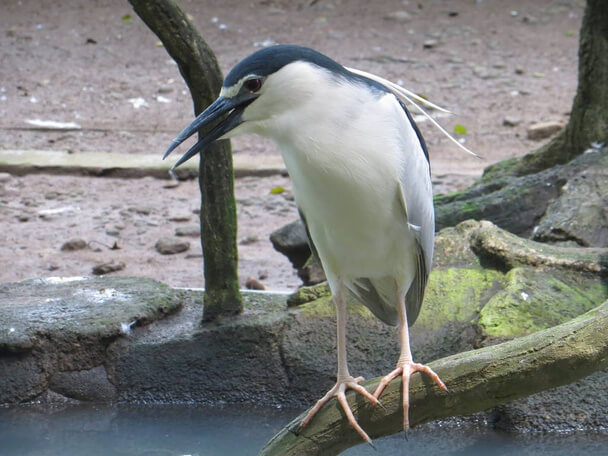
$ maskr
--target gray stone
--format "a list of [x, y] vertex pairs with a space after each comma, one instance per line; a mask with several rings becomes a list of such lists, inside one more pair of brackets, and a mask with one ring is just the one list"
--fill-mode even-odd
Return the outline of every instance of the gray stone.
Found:
[[80, 238], [72, 238], [64, 243], [61, 247], [62, 252], [63, 251], [70, 251], [81, 250], [86, 248], [88, 244], [84, 239]]
[[164, 317], [180, 308], [182, 302], [181, 293], [152, 280], [120, 277], [88, 278], [82, 277], [25, 280], [15, 283], [0, 284], [0, 404], [18, 403], [31, 400], [46, 392], [50, 379], [58, 372], [89, 370], [104, 363], [106, 359], [108, 343], [123, 336], [121, 324], [132, 322], [143, 325]]
[[435, 199], [436, 229], [439, 230], [448, 226], [453, 226], [467, 219], [489, 220], [504, 229], [521, 236], [530, 236], [534, 228], [545, 214], [549, 206], [560, 196], [562, 186], [576, 175], [589, 169], [608, 167], [608, 148], [599, 151], [580, 155], [566, 164], [555, 166], [537, 173], [520, 176], [510, 175], [508, 171], [509, 161], [499, 163], [487, 168], [485, 172], [493, 178], [483, 178], [467, 190], [444, 195], [437, 195]]
[[306, 230], [301, 220], [297, 220], [273, 232], [270, 236], [270, 240], [274, 248], [288, 257], [294, 267], [298, 268], [304, 265], [310, 257], [311, 253], [307, 238]]
[[154, 208], [150, 206], [138, 205], [140, 206], [133, 206], [128, 208], [129, 211], [140, 215], [148, 215], [154, 212]]
[[98, 366], [91, 369], [78, 371], [58, 372], [53, 375], [49, 382], [49, 388], [54, 392], [62, 395], [68, 398], [84, 401], [101, 402], [113, 401], [116, 397], [116, 389], [108, 379], [106, 369], [102, 366]]
[[503, 125], [506, 126], [513, 127], [517, 126], [521, 123], [521, 119], [517, 117], [506, 116], [503, 120]]
[[181, 237], [199, 237], [201, 233], [200, 224], [193, 224], [191, 225], [176, 227], [175, 231], [175, 235]]
[[[335, 381], [335, 312], [327, 292], [307, 294], [317, 299], [311, 302], [300, 301], [297, 308], [286, 309], [284, 295], [244, 292], [245, 313], [213, 324], [200, 324], [202, 292], [172, 290], [151, 280], [126, 278], [40, 280], [0, 285], [0, 328], [14, 328], [13, 332], [0, 331], [0, 404], [35, 400], [56, 401], [71, 398], [88, 401], [232, 403], [303, 406], [313, 404]], [[445, 262], [431, 276], [426, 303], [411, 333], [414, 356], [423, 362], [480, 345], [475, 319], [489, 297], [502, 289], [502, 271], [482, 269], [471, 247], [471, 233], [484, 225], [468, 222], [448, 231], [448, 238], [438, 244], [438, 256], [445, 257], [450, 252], [458, 252], [453, 263]], [[598, 430], [608, 418], [608, 397], [601, 393], [604, 383], [592, 387], [588, 382], [597, 382], [597, 376], [582, 381], [583, 389], [575, 385], [539, 398], [534, 406], [512, 404], [495, 412], [505, 429], [524, 427], [526, 416], [536, 429], [564, 429], [566, 425]], [[370, 377], [384, 374], [393, 368], [398, 355], [396, 328], [385, 326], [362, 306], [349, 302], [349, 365], [353, 373]], [[560, 397], [568, 397], [567, 409]], [[127, 326], [132, 328], [128, 334], [123, 330]]]
[[251, 245], [256, 243], [259, 242], [259, 238], [255, 235], [249, 235], [251, 236], [247, 236], [241, 239], [239, 242], [240, 245]]
[[192, 214], [187, 212], [183, 213], [178, 213], [170, 214], [168, 218], [169, 221], [180, 222], [187, 222], [191, 220], [191, 218]]
[[400, 11], [396, 11], [386, 14], [383, 18], [388, 21], [392, 21], [402, 23], [409, 22], [411, 18], [411, 16], [408, 12], [403, 10], [398, 10]]
[[9, 173], [4, 172], [0, 172], [0, 183], [4, 184], [5, 183], [10, 182], [13, 178], [13, 176]]
[[180, 253], [186, 251], [190, 248], [190, 244], [188, 241], [174, 237], [165, 237], [158, 240], [155, 245], [156, 250], [160, 253], [165, 255], [174, 254]]
[[120, 261], [111, 260], [110, 262], [107, 262], [96, 265], [92, 268], [92, 273], [95, 275], [102, 275], [107, 274], [125, 269], [126, 265], [124, 262]]
[[554, 242], [575, 241], [579, 246], [594, 247], [608, 247], [608, 168], [603, 166], [589, 168], [571, 177], [561, 189], [560, 195], [550, 205], [534, 231], [533, 239], [544, 242]]
[[553, 135], [562, 129], [564, 126], [563, 122], [552, 121], [546, 122], [536, 123], [528, 127], [527, 132], [527, 138], [531, 140], [540, 140], [545, 139]]

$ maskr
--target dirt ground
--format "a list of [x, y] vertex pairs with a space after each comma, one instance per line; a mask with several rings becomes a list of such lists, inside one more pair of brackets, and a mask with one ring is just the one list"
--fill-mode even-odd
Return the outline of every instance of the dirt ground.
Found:
[[[451, 132], [458, 123], [468, 130], [460, 138], [485, 159], [471, 158], [452, 145], [427, 122], [420, 124], [430, 149], [436, 193], [448, 192], [469, 185], [489, 163], [533, 150], [539, 143], [526, 139], [526, 129], [531, 123], [552, 120], [565, 122], [576, 88], [578, 36], [584, 5], [583, 0], [548, 0], [526, 1], [474, 0], [364, 1], [328, 0], [219, 2], [179, 0], [218, 57], [223, 72], [256, 49], [272, 43], [295, 43], [313, 47], [346, 65], [369, 71], [398, 82], [458, 114], [439, 121]], [[0, 149], [27, 149], [146, 153], [162, 153], [173, 137], [192, 120], [191, 100], [175, 66], [155, 37], [133, 13], [128, 2], [119, 0], [57, 2], [46, 0], [4, 0], [0, 16]], [[184, 182], [174, 188], [154, 178], [130, 179], [31, 175], [0, 177], [0, 222], [2, 229], [0, 282], [43, 276], [89, 275], [94, 265], [108, 261], [122, 261], [127, 266], [116, 274], [152, 277], [174, 286], [203, 286], [200, 246], [197, 237], [189, 237], [190, 250], [174, 255], [160, 255], [153, 246], [160, 237], [172, 236], [177, 228], [196, 225], [199, 196], [196, 182]], [[286, 177], [238, 178], [240, 275], [243, 284], [248, 277], [257, 277], [270, 289], [294, 289], [299, 283], [287, 260], [272, 249], [267, 237], [273, 230], [297, 218]], [[275, 146], [254, 136], [233, 140], [234, 153], [279, 154]], [[82, 129], [75, 131], [38, 130], [26, 121], [35, 119], [77, 123]], [[83, 238], [88, 246], [82, 250], [61, 251], [62, 244], [72, 238]], [[277, 185], [288, 189], [284, 194], [269, 193]]]

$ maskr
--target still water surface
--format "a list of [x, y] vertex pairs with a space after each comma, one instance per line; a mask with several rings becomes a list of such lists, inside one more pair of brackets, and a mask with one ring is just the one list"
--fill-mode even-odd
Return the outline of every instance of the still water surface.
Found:
[[[264, 408], [180, 406], [129, 406], [114, 407], [73, 407], [41, 410], [33, 407], [0, 408], [0, 456], [255, 456], [268, 440], [286, 424], [298, 415], [301, 411]], [[377, 451], [364, 444], [342, 453], [347, 456], [383, 455], [454, 456], [569, 456], [573, 455], [608, 456], [608, 434], [593, 434], [516, 436], [497, 432], [449, 427], [423, 427], [411, 431], [408, 442], [401, 436], [394, 436], [376, 441]]]

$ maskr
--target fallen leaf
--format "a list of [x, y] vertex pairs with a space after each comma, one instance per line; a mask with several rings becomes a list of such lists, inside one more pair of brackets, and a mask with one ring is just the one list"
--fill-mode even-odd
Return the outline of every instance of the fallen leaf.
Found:
[[460, 134], [467, 134], [467, 130], [466, 127], [460, 124], [456, 124], [454, 127], [454, 132]]

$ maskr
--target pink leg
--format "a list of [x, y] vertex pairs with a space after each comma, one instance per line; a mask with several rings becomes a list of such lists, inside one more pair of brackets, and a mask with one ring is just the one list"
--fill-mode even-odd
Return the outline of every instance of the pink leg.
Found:
[[370, 393], [363, 387], [359, 383], [364, 380], [363, 377], [353, 378], [349, 373], [347, 365], [346, 352], [346, 325], [347, 317], [346, 304], [343, 293], [343, 287], [340, 285], [340, 290], [334, 297], [337, 313], [337, 341], [338, 363], [337, 382], [328, 392], [325, 396], [318, 401], [310, 410], [302, 421], [300, 427], [306, 426], [314, 416], [331, 398], [336, 397], [346, 415], [348, 422], [365, 441], [371, 444], [372, 440], [357, 422], [347, 401], [345, 393], [347, 389], [352, 389], [365, 397], [374, 405], [380, 405], [379, 400]]
[[383, 377], [374, 394], [374, 398], [379, 398], [384, 389], [391, 381], [399, 376], [402, 378], [402, 395], [404, 415], [403, 418], [403, 426], [404, 430], [409, 429], [409, 383], [412, 374], [416, 372], [426, 373], [437, 384], [439, 388], [447, 392], [447, 388], [437, 374], [427, 366], [413, 362], [409, 342], [409, 331], [407, 321], [407, 316], [404, 299], [400, 299], [398, 307], [399, 321], [399, 330], [401, 346], [400, 356], [395, 369], [384, 377]]

